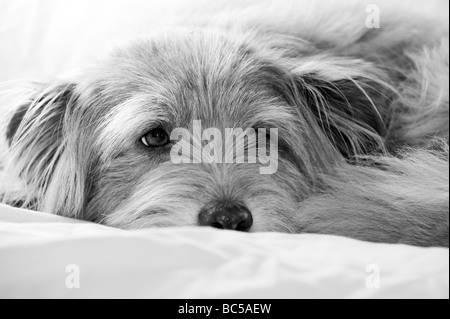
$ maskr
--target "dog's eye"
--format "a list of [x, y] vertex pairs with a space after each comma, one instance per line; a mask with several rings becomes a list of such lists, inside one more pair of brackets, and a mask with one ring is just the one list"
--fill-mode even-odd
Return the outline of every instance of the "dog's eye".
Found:
[[156, 128], [148, 133], [143, 137], [142, 137], [141, 141], [145, 146], [150, 147], [160, 147], [165, 146], [170, 143], [170, 138], [166, 131], [164, 129], [160, 128]]

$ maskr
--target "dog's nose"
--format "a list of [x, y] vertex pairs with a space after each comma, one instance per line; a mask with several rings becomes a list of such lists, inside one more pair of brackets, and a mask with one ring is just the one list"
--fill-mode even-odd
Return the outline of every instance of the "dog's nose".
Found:
[[199, 215], [199, 222], [200, 226], [208, 226], [220, 229], [233, 230], [248, 232], [253, 224], [253, 218], [249, 209], [243, 205], [232, 203], [218, 203], [211, 205], [205, 206], [201, 211]]

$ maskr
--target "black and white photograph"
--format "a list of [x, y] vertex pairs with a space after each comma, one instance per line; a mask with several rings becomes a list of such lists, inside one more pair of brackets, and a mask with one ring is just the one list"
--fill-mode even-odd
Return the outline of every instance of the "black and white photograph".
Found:
[[449, 0], [0, 0], [0, 299], [157, 299], [153, 307], [166, 316], [213, 317], [244, 315], [279, 317], [299, 299], [449, 299]]

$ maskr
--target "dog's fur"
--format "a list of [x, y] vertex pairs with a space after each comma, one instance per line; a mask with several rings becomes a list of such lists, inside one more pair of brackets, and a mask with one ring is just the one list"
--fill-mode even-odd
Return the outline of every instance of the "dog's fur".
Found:
[[[448, 148], [449, 126], [449, 55], [448, 26], [420, 16], [412, 16], [386, 3], [381, 8], [381, 29], [366, 28], [365, 1], [328, 1], [322, 8], [324, 1], [314, 1], [284, 2], [277, 7], [253, 7], [205, 21], [199, 18], [191, 25], [158, 32], [119, 50], [74, 81], [36, 84], [33, 94], [18, 106], [6, 125], [6, 136], [10, 146], [5, 159], [5, 201], [38, 210], [129, 229], [157, 226], [195, 226], [201, 208], [215, 200], [245, 203], [255, 218], [251, 231], [274, 231], [341, 235], [374, 242], [401, 243], [422, 246], [449, 246], [449, 183]], [[275, 175], [260, 175], [257, 164], [173, 164], [169, 157], [170, 148], [148, 149], [138, 142], [151, 128], [162, 126], [168, 131], [178, 127], [190, 128], [197, 118], [205, 127], [278, 128], [280, 145], [279, 169]]]

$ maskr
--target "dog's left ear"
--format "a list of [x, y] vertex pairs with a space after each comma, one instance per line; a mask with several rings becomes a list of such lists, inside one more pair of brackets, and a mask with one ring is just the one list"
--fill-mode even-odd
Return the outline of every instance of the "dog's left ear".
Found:
[[369, 63], [359, 60], [332, 58], [323, 57], [323, 61], [319, 59], [304, 63], [290, 71], [298, 97], [300, 108], [312, 114], [317, 125], [340, 153], [346, 158], [351, 158], [355, 156], [379, 152], [384, 150], [383, 138], [386, 131], [385, 119], [387, 118], [388, 107], [395, 92], [390, 88], [389, 81], [385, 75], [377, 72], [377, 68]]

